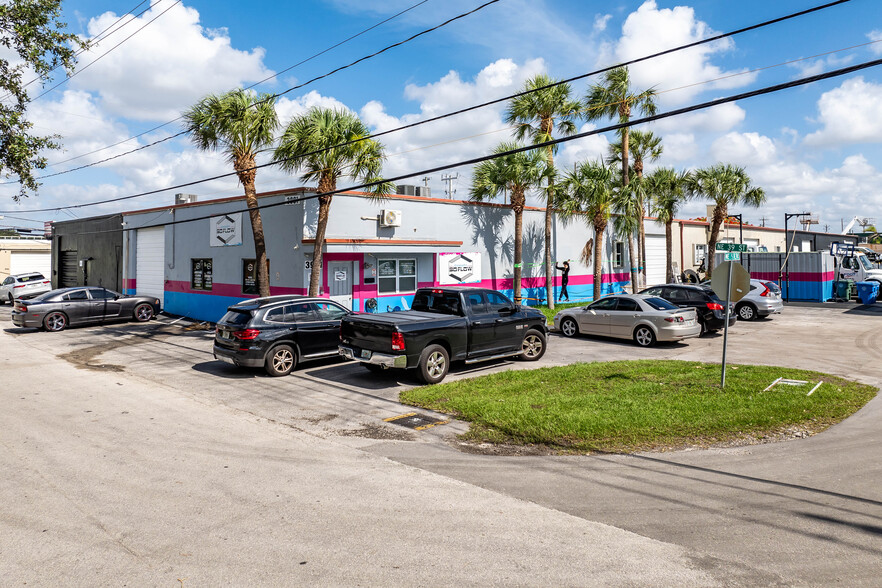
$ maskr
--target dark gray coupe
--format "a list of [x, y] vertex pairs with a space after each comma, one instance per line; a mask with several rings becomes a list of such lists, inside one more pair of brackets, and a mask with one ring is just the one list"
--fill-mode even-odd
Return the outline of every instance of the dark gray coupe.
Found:
[[151, 320], [160, 310], [160, 300], [152, 296], [124, 296], [114, 291], [99, 287], [69, 287], [48, 292], [28, 300], [16, 300], [12, 313], [12, 322], [18, 327], [27, 327], [44, 328], [48, 331], [61, 331], [69, 325], [88, 324], [106, 320], [126, 319], [144, 322]]

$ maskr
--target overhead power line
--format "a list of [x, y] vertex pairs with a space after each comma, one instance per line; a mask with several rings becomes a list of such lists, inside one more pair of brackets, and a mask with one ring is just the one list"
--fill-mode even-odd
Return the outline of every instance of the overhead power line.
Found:
[[[424, 4], [430, 0], [423, 0], [343, 40], [299, 62], [244, 88], [245, 90], [253, 88], [316, 58], [376, 28]], [[58, 165], [79, 159], [122, 144], [158, 130], [184, 118], [180, 116], [128, 138], [110, 145], [54, 163], [53, 165]], [[93, 166], [108, 161], [108, 159], [46, 176], [42, 176], [43, 178], [66, 173]], [[155, 143], [143, 146], [129, 152], [131, 153], [178, 135], [174, 135]], [[128, 154], [124, 153], [113, 158]]]
[[[541, 87], [520, 92], [412, 123], [363, 137], [359, 140], [371, 139], [412, 128], [500, 103], [546, 89], [584, 79], [620, 67], [624, 67], [656, 58], [775, 24], [848, 2], [851, 0], [839, 0], [738, 29], [627, 61], [608, 66], [586, 73], [575, 76]], [[68, 170], [40, 176], [34, 179], [45, 179], [99, 165], [183, 135], [186, 131], [181, 132], [123, 153]], [[275, 95], [276, 97], [332, 74], [331, 72]], [[411, 39], [447, 24], [443, 23], [420, 33]], [[357, 141], [351, 141], [334, 147], [342, 147]], [[393, 46], [389, 46], [373, 55], [377, 55]], [[83, 155], [88, 155], [106, 149], [103, 148]], [[460, 15], [446, 22], [451, 22], [465, 15]], [[18, 183], [16, 182], [0, 182], [0, 185]], [[349, 65], [363, 61], [366, 57]], [[150, 130], [156, 130], [168, 123]], [[72, 158], [64, 161], [70, 161], [77, 158]], [[121, 142], [110, 146], [118, 146]], [[395, 44], [400, 45], [406, 40]], [[485, 4], [475, 10], [482, 8]]]
[[[382, 183], [398, 181], [420, 175], [426, 175], [468, 165], [472, 165], [500, 157], [561, 144], [591, 136], [681, 115], [736, 101], [755, 97], [838, 77], [873, 67], [882, 65], [882, 58], [827, 72], [725, 97], [629, 121], [544, 142], [521, 147], [507, 151], [469, 159], [417, 171], [406, 174], [317, 194], [294, 200], [299, 201], [377, 186]], [[211, 177], [140, 193], [96, 202], [41, 209], [28, 210], [27, 213], [44, 212], [51, 212], [81, 208], [99, 204], [118, 202], [187, 187], [210, 181], [233, 176], [240, 172], [230, 172]], [[282, 163], [279, 161], [255, 166], [249, 169], [254, 170]], [[258, 208], [269, 208], [287, 203], [283, 202], [260, 206]], [[211, 217], [207, 216], [185, 220], [189, 222]], [[154, 225], [163, 226], [177, 222]], [[19, 209], [8, 212], [21, 212]]]
[[151, 24], [181, 2], [183, 0], [176, 0], [174, 3], [128, 36], [88, 64], [69, 75], [64, 79], [47, 90], [38, 95], [34, 98], [28, 101], [33, 102], [53, 91], [90, 67]]

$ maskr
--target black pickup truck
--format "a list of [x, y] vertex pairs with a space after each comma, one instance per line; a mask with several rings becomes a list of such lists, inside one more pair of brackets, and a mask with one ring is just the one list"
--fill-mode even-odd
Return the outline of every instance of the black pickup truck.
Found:
[[415, 294], [411, 310], [376, 314], [355, 314], [342, 318], [339, 352], [343, 357], [361, 362], [369, 369], [405, 368], [417, 369], [421, 380], [430, 384], [440, 382], [446, 376], [451, 361], [477, 362], [506, 357], [518, 356], [525, 361], [539, 360], [545, 352], [547, 330], [545, 316], [537, 310], [514, 304], [500, 292], [479, 288], [458, 287], [420, 288]]

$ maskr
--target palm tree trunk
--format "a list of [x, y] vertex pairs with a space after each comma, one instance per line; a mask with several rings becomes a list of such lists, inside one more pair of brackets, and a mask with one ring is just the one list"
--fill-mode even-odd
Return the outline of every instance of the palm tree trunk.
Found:
[[629, 234], [627, 237], [630, 272], [632, 289], [632, 293], [637, 293], [639, 286], [637, 282], [638, 271], [635, 262], [638, 262], [634, 254], [635, 251], [633, 235]]
[[546, 298], [549, 309], [554, 310], [554, 276], [553, 272], [554, 268], [552, 260], [552, 240], [553, 190], [553, 186], [549, 186], [546, 199], [545, 226], [545, 258]]
[[665, 224], [666, 252], [666, 275], [665, 279], [667, 284], [673, 283], [673, 272], [672, 268], [673, 260], [672, 233], [672, 221], [668, 220]]
[[265, 239], [261, 216], [256, 194], [255, 182], [256, 174], [256, 160], [252, 157], [242, 157], [233, 162], [238, 178], [243, 185], [252, 229], [256, 260], [257, 282], [260, 297], [270, 297], [270, 291]]
[[522, 253], [523, 213], [525, 201], [524, 189], [514, 188], [511, 194], [512, 208], [515, 214], [514, 257], [513, 279], [514, 299], [516, 304], [521, 304], [522, 300], [521, 293], [522, 261]]
[[724, 219], [728, 216], [726, 204], [720, 204], [718, 203], [714, 209], [710, 237], [708, 243], [708, 249], [706, 255], [706, 275], [707, 279], [711, 279], [713, 269], [715, 254], [715, 247], [719, 237], [720, 228]]
[[602, 277], [603, 241], [604, 233], [606, 226], [606, 220], [601, 216], [595, 216], [592, 221], [594, 228], [594, 258], [593, 281], [593, 291], [592, 296], [594, 301], [598, 300], [601, 296], [602, 290]]
[[[314, 246], [313, 258], [308, 296], [319, 296], [322, 267], [323, 250], [332, 197], [332, 195], [319, 196], [319, 209]], [[318, 189], [319, 193], [325, 194], [332, 192], [336, 189], [335, 182], [331, 179], [326, 177], [322, 177], [319, 182]]]
[[[647, 282], [647, 264], [646, 245], [644, 220], [645, 212], [645, 204], [643, 198], [642, 188], [638, 195], [638, 207], [640, 212], [640, 216], [638, 220], [638, 252], [641, 284], [645, 286]], [[638, 180], [642, 180], [643, 176], [643, 166], [642, 161], [635, 160], [635, 169]]]

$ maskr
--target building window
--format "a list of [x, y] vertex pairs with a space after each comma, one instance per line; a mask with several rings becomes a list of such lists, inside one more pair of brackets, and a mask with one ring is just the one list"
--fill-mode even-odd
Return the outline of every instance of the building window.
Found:
[[201, 258], [199, 259], [191, 259], [191, 288], [194, 290], [211, 290], [213, 282], [212, 265], [212, 258]]
[[775, 252], [781, 252], [781, 246], [775, 246]]
[[[257, 282], [257, 266], [256, 259], [243, 259], [242, 272], [242, 294], [259, 294], [259, 286]], [[269, 260], [267, 260], [267, 272], [269, 275]]]
[[706, 257], [707, 253], [707, 244], [702, 243], [700, 244], [694, 244], [694, 260], [693, 265], [697, 266], [701, 264]]
[[378, 262], [378, 293], [383, 294], [407, 293], [416, 291], [416, 259], [380, 259]]
[[613, 264], [614, 268], [620, 268], [624, 267], [624, 243], [620, 241], [614, 242], [613, 251]]

